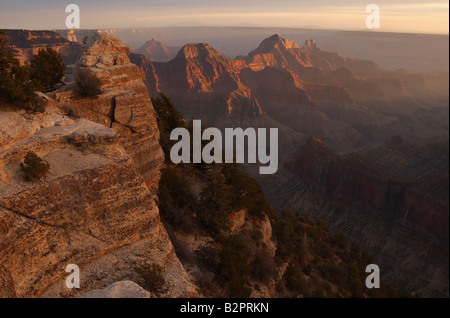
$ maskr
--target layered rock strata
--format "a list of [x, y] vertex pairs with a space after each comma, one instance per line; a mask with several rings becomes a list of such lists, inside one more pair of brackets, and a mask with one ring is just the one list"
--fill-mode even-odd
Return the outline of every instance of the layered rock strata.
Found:
[[86, 39], [83, 44], [83, 53], [75, 64], [68, 67], [68, 73], [67, 78], [73, 78], [76, 73], [83, 69], [88, 71], [100, 80], [102, 92], [97, 98], [74, 98], [75, 85], [66, 87], [53, 95], [55, 101], [63, 107], [70, 108], [77, 112], [79, 116], [102, 124], [113, 129], [121, 136], [120, 142], [133, 159], [139, 172], [150, 187], [155, 188], [159, 180], [161, 166], [164, 161], [164, 155], [159, 144], [159, 133], [152, 103], [147, 91], [140, 69], [135, 65], [130, 63], [127, 53], [129, 49], [122, 41], [104, 34], [97, 34]]
[[[141, 176], [132, 158], [121, 145], [119, 135], [112, 129], [84, 119], [73, 120], [62, 114], [55, 108], [47, 108], [47, 112], [39, 115], [13, 112], [0, 112], [0, 133], [2, 142], [0, 149], [0, 279], [1, 297], [75, 297], [94, 289], [103, 288], [119, 280], [131, 280], [139, 284], [144, 281], [138, 269], [155, 264], [161, 266], [167, 289], [162, 296], [177, 297], [196, 295], [195, 289], [175, 254], [172, 244], [160, 220], [154, 197]], [[50, 164], [50, 169], [47, 179], [32, 183], [24, 182], [18, 164], [28, 151], [33, 151]], [[81, 289], [68, 289], [65, 283], [67, 275], [66, 268], [71, 263], [80, 267]]]

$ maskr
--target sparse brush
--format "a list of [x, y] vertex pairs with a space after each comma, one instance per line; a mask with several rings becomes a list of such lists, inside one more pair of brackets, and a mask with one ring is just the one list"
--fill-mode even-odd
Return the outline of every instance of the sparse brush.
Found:
[[24, 162], [20, 164], [20, 169], [24, 174], [24, 181], [31, 182], [40, 180], [45, 177], [50, 169], [50, 164], [41, 159], [36, 153], [29, 151], [24, 158]]
[[100, 93], [101, 95], [101, 80], [96, 77], [94, 73], [86, 69], [82, 69], [78, 71], [75, 77], [76, 85], [77, 86], [76, 90], [76, 94], [80, 97], [84, 98], [86, 97], [93, 98], [97, 98]]
[[164, 277], [162, 274], [163, 271], [160, 265], [154, 264], [149, 266], [147, 265], [143, 265], [138, 268], [137, 272], [143, 280], [142, 288], [143, 287], [150, 292], [158, 296], [166, 291], [166, 285]]

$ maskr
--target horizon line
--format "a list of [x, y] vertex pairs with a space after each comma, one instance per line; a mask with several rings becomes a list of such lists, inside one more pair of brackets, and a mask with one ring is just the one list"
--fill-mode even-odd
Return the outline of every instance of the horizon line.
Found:
[[365, 29], [337, 28], [323, 28], [319, 26], [316, 28], [303, 26], [295, 27], [271, 26], [246, 26], [232, 25], [228, 26], [224, 25], [174, 25], [160, 26], [138, 27], [99, 27], [71, 29], [63, 28], [12, 28], [0, 27], [0, 30], [17, 30], [40, 31], [61, 31], [65, 30], [69, 31], [72, 30], [76, 31], [79, 30], [83, 31], [98, 30], [139, 30], [152, 29], [175, 28], [230, 28], [253, 29], [277, 29], [302, 30], [325, 31], [355, 32], [373, 33], [390, 34], [399, 34], [422, 35], [426, 35], [449, 36], [449, 32], [439, 33], [408, 31], [395, 30]]

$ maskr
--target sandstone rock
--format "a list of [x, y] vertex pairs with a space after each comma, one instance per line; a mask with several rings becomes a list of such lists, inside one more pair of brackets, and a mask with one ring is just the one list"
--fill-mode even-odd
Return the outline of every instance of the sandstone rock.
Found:
[[158, 62], [165, 62], [170, 60], [174, 58], [178, 52], [180, 48], [178, 47], [171, 47], [167, 46], [160, 42], [153, 39], [147, 42], [139, 48], [136, 52], [138, 54], [142, 54], [151, 59]]
[[107, 67], [110, 66], [114, 65], [114, 57], [112, 55], [108, 54], [103, 54], [99, 59], [99, 63], [100, 63]]
[[49, 47], [61, 54], [63, 61], [66, 65], [74, 63], [81, 53], [81, 45], [75, 42], [71, 42], [65, 39], [59, 34], [53, 31], [21, 30], [4, 30], [10, 41], [9, 46], [15, 56], [21, 64], [26, 64], [30, 63], [34, 56], [42, 49]]
[[14, 283], [9, 272], [0, 264], [0, 298], [15, 298], [16, 296]]
[[67, 116], [61, 114], [55, 113], [44, 113], [42, 117], [41, 124], [40, 123], [41, 128], [46, 128], [56, 126], [63, 126], [75, 124], [73, 120]]
[[[142, 77], [139, 67], [131, 63], [126, 53], [130, 50], [119, 39], [102, 34], [97, 34], [87, 38], [83, 47], [83, 55], [77, 63], [69, 68], [71, 73], [75, 73], [81, 68], [88, 70], [101, 81], [102, 94], [95, 99], [73, 99], [70, 93], [62, 90], [55, 93], [55, 100], [61, 104], [66, 103], [74, 106], [81, 117], [97, 122], [114, 129], [122, 136], [121, 143], [133, 159], [145, 181], [149, 184], [157, 184], [160, 176], [160, 168], [164, 162], [164, 155], [159, 143], [159, 134], [152, 104]], [[85, 59], [91, 59], [98, 64], [94, 67], [86, 67]]]
[[106, 67], [104, 64], [98, 63], [95, 65], [96, 68], [103, 69]]
[[131, 281], [121, 281], [112, 284], [104, 289], [90, 291], [85, 294], [80, 297], [82, 298], [150, 298], [150, 293], [135, 283]]
[[25, 138], [32, 135], [37, 132], [40, 128], [39, 123], [32, 121], [26, 119], [14, 112], [0, 112], [0, 149], [12, 143], [16, 142], [21, 139]]
[[[162, 267], [165, 280], [168, 288], [163, 297], [179, 297], [196, 295], [196, 291], [175, 254], [169, 238], [159, 218], [158, 209], [150, 192], [130, 156], [117, 142], [116, 132], [106, 127], [86, 120], [76, 120], [71, 125], [42, 128], [34, 134], [11, 140], [6, 147], [0, 148], [0, 239], [0, 268], [4, 269], [0, 275], [0, 281], [8, 286], [19, 297], [75, 297], [94, 289], [98, 289], [124, 279], [143, 280], [135, 270], [143, 264], [157, 264]], [[22, 181], [18, 164], [27, 151], [34, 151], [51, 165], [47, 179], [39, 183], [27, 183]], [[70, 290], [65, 287], [66, 266], [70, 264], [78, 264], [81, 270], [81, 289]], [[33, 117], [38, 128], [39, 117]], [[22, 121], [17, 119], [12, 125]]]
[[[277, 197], [276, 208], [280, 209], [292, 207], [314, 217], [323, 218], [334, 230], [345, 231], [353, 241], [357, 242], [375, 256], [375, 262], [385, 269], [384, 279], [388, 282], [401, 285], [411, 291], [417, 291], [423, 295], [442, 297], [448, 295], [448, 224], [449, 220], [448, 207], [448, 140], [435, 144], [430, 154], [426, 154], [425, 146], [418, 148], [405, 144], [401, 138], [393, 138], [385, 145], [361, 152], [365, 159], [359, 153], [342, 156], [316, 139], [311, 138], [284, 166], [276, 177], [271, 179], [271, 186], [266, 186], [266, 192], [270, 198]], [[430, 176], [423, 176], [428, 169]], [[404, 179], [408, 174], [412, 179]]]
[[86, 67], [91, 67], [97, 64], [98, 62], [98, 58], [97, 56], [87, 55], [82, 55], [79, 60], [80, 65]]
[[116, 65], [129, 64], [130, 62], [130, 61], [129, 57], [125, 54], [118, 54], [114, 56], [114, 62]]
[[100, 125], [90, 126], [81, 128], [74, 131], [67, 136], [68, 143], [79, 145], [87, 145], [91, 144], [96, 145], [102, 144], [103, 145], [117, 144], [119, 142], [119, 138], [117, 134], [112, 130]]

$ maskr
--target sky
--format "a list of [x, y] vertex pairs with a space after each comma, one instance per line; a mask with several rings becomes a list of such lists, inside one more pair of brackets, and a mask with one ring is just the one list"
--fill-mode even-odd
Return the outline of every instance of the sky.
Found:
[[185, 25], [242, 26], [289, 27], [318, 27], [330, 29], [340, 29], [361, 30], [366, 28], [366, 6], [373, 3], [380, 7], [380, 28], [375, 31], [421, 33], [449, 34], [449, 1], [433, 0], [426, 1], [412, 0], [265, 0], [125, 0], [118, 1], [110, 0], [68, 0], [68, 2], [52, 0], [27, 1], [21, 0], [0, 0], [0, 28], [39, 29], [66, 29], [65, 21], [68, 14], [64, 10], [69, 3], [77, 4], [80, 9], [80, 27], [84, 29], [136, 28], [159, 27]]

